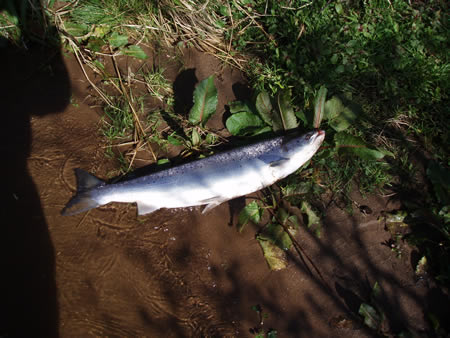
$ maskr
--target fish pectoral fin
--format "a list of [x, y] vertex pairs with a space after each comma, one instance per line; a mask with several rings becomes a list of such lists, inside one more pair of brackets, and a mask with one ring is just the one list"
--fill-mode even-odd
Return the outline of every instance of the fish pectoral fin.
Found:
[[137, 201], [138, 213], [138, 215], [143, 215], [151, 213], [159, 209], [160, 209], [160, 207], [152, 205]]
[[224, 199], [219, 196], [216, 196], [202, 200], [201, 200], [198, 202], [202, 204], [217, 203], [215, 202], [222, 203], [217, 201], [221, 201], [219, 200]]
[[281, 165], [286, 162], [289, 161], [289, 158], [286, 158], [281, 156], [270, 154], [264, 154], [258, 157], [258, 158], [264, 162], [264, 163], [268, 164], [272, 167], [273, 167]]
[[205, 208], [202, 210], [202, 214], [206, 214], [207, 213], [214, 208], [221, 204], [223, 202], [215, 202], [207, 204]]
[[219, 205], [228, 200], [228, 199], [218, 196], [217, 196], [210, 198], [200, 201], [203, 204], [207, 204], [205, 208], [203, 209], [202, 214], [204, 214], [208, 212]]
[[276, 167], [281, 166], [289, 161], [289, 159], [284, 159], [270, 163], [270, 167]]

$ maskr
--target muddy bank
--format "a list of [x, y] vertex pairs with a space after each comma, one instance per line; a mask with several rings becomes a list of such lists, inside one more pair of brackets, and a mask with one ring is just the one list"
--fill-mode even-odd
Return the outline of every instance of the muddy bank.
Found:
[[[78, 337], [83, 336], [254, 336], [255, 329], [275, 329], [280, 337], [371, 336], [370, 332], [358, 323], [353, 315], [362, 302], [367, 302], [374, 283], [378, 282], [384, 293], [381, 306], [387, 318], [388, 331], [399, 332], [406, 328], [420, 332], [428, 329], [426, 313], [429, 290], [426, 282], [417, 281], [409, 260], [412, 252], [406, 250], [400, 260], [384, 242], [390, 238], [382, 223], [377, 221], [382, 211], [392, 208], [387, 199], [375, 197], [365, 200], [360, 196], [353, 196], [359, 203], [369, 205], [373, 212], [364, 216], [356, 207], [352, 216], [332, 204], [327, 210], [321, 239], [302, 227], [297, 236], [303, 251], [302, 259], [293, 251], [288, 269], [277, 272], [269, 271], [251, 226], [239, 235], [234, 225], [242, 200], [223, 204], [206, 215], [201, 215], [201, 209], [161, 210], [143, 217], [137, 217], [135, 205], [111, 204], [77, 216], [63, 217], [60, 212], [75, 190], [74, 168], [83, 168], [105, 179], [118, 163], [104, 156], [105, 142], [98, 132], [101, 108], [91, 106], [93, 91], [73, 55], [57, 55], [50, 83], [66, 90], [61, 94], [47, 87], [48, 95], [42, 97], [42, 113], [37, 110], [31, 92], [43, 84], [42, 74], [32, 73], [31, 90], [25, 90], [20, 81], [13, 87], [5, 84], [2, 93], [16, 91], [7, 108], [13, 112], [3, 129], [11, 142], [6, 148], [14, 166], [4, 169], [3, 176], [11, 178], [5, 197], [9, 198], [4, 217], [8, 222], [3, 240], [6, 283], [3, 290], [9, 315], [1, 327], [5, 334], [40, 332], [46, 336]], [[177, 91], [187, 90], [186, 98], [190, 97], [195, 82], [215, 73], [219, 96], [219, 107], [234, 99], [236, 84], [244, 82], [241, 74], [222, 65], [213, 57], [193, 51], [185, 51], [184, 68], [189, 70], [187, 79], [178, 78], [180, 68], [169, 69]], [[220, 111], [207, 125], [220, 132], [223, 128]], [[123, 69], [137, 61], [124, 58], [120, 62]], [[254, 308], [257, 304], [268, 317], [261, 318]], [[53, 108], [53, 100], [62, 101]]]

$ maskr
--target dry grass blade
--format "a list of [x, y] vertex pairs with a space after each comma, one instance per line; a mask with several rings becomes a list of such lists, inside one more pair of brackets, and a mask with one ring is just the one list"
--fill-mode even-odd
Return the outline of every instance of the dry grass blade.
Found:
[[[114, 56], [112, 56], [113, 65], [119, 80], [120, 88], [121, 93], [125, 98], [132, 112], [134, 118], [135, 128], [135, 132], [134, 139], [138, 144], [142, 143], [147, 146], [153, 157], [156, 162], [157, 158], [150, 144], [145, 140], [146, 134], [142, 125], [139, 119], [138, 115], [130, 97], [123, 83], [122, 78], [120, 71], [118, 67]], [[137, 150], [136, 149], [134, 154], [130, 163], [130, 168], [136, 155]]]

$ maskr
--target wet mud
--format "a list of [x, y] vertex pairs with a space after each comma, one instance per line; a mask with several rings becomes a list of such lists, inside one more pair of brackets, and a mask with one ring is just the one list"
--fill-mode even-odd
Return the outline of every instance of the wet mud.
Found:
[[[382, 211], [394, 208], [386, 198], [354, 196], [355, 201], [370, 206], [372, 213], [365, 215], [355, 207], [351, 215], [332, 204], [326, 209], [322, 237], [318, 238], [303, 226], [297, 235], [303, 256], [293, 251], [290, 255], [288, 269], [270, 272], [255, 236], [256, 229], [249, 225], [241, 235], [234, 226], [242, 199], [221, 205], [206, 215], [201, 215], [201, 208], [162, 210], [137, 218], [135, 205], [114, 203], [76, 216], [64, 217], [59, 213], [76, 189], [73, 168], [82, 168], [104, 179], [117, 164], [104, 156], [105, 143], [99, 132], [101, 109], [91, 105], [93, 92], [74, 56], [54, 51], [52, 60], [46, 50], [41, 56], [19, 55], [10, 50], [1, 58], [9, 58], [1, 64], [9, 80], [2, 79], [3, 110], [6, 120], [2, 122], [3, 152], [2, 178], [5, 182], [2, 222], [2, 312], [0, 335], [62, 337], [115, 336], [181, 337], [224, 336], [254, 337], [256, 331], [276, 330], [279, 337], [362, 337], [374, 335], [355, 318], [360, 304], [368, 301], [374, 283], [378, 282], [385, 295], [379, 303], [387, 319], [386, 331], [397, 332], [407, 329], [419, 332], [430, 329], [426, 314], [429, 286], [417, 279], [409, 261], [411, 254], [406, 248], [401, 259], [383, 243], [389, 239], [389, 234], [377, 219]], [[223, 65], [213, 57], [194, 51], [185, 51], [184, 62], [185, 72], [178, 78], [180, 68], [172, 69], [175, 90], [188, 93], [180, 96], [177, 109], [185, 109], [192, 97], [193, 84], [215, 72], [219, 95], [219, 109], [237, 96], [244, 80], [240, 73]], [[221, 110], [208, 124], [210, 128], [222, 132]], [[135, 60], [120, 59], [120, 67], [136, 66]], [[12, 69], [21, 56], [31, 65], [23, 68], [24, 62]], [[36, 66], [44, 72], [35, 72]]]

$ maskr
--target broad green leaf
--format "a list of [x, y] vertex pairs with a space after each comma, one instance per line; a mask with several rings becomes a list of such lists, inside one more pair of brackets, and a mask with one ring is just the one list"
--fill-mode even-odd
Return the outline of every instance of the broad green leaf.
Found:
[[341, 146], [340, 151], [354, 154], [365, 160], [375, 160], [382, 159], [385, 155], [384, 153], [378, 150], [374, 149], [370, 149], [363, 140], [359, 137], [350, 134], [345, 132], [340, 132], [335, 135], [335, 141], [337, 146]]
[[295, 128], [299, 125], [293, 109], [291, 105], [291, 94], [290, 90], [283, 90], [278, 96], [278, 106], [281, 119], [284, 130], [287, 130]]
[[257, 224], [260, 222], [262, 214], [262, 210], [261, 208], [256, 201], [252, 201], [252, 202], [246, 205], [241, 211], [239, 215], [238, 222], [238, 228], [239, 232], [241, 232], [249, 221], [251, 221]]
[[192, 144], [193, 146], [197, 146], [200, 142], [200, 136], [197, 130], [195, 129], [192, 130], [191, 138]]
[[299, 120], [300, 119], [303, 123], [303, 126], [307, 127], [308, 125], [308, 120], [304, 112], [302, 111], [299, 111], [295, 112], [295, 114]]
[[353, 111], [349, 108], [345, 107], [341, 113], [336, 117], [329, 122], [330, 126], [336, 131], [339, 132], [344, 130], [348, 128], [353, 122], [356, 118], [356, 116]]
[[133, 45], [121, 50], [121, 54], [134, 57], [140, 59], [145, 59], [148, 57], [146, 53], [140, 47], [136, 45]]
[[309, 203], [305, 201], [302, 201], [301, 205], [301, 209], [300, 207], [302, 213], [306, 214], [307, 218], [307, 227], [309, 228], [313, 226], [314, 225], [320, 225], [321, 223], [320, 218], [313, 210]]
[[325, 86], [321, 86], [315, 99], [315, 107], [314, 118], [313, 127], [315, 128], [319, 128], [324, 114], [324, 109], [325, 101], [327, 93], [327, 89]]
[[200, 124], [205, 125], [209, 118], [215, 113], [218, 101], [218, 97], [217, 90], [214, 83], [214, 75], [212, 75], [200, 82], [195, 89], [194, 94], [194, 104], [190, 111], [189, 116], [189, 121], [194, 124]]
[[324, 114], [323, 118], [328, 120], [332, 120], [337, 117], [338, 117], [345, 108], [345, 107], [342, 102], [337, 96], [333, 96], [331, 99], [326, 101], [325, 103], [324, 110]]
[[264, 127], [257, 129], [251, 133], [253, 137], [254, 136], [262, 134], [267, 133], [268, 133], [272, 131], [272, 128], [269, 126], [264, 126]]
[[287, 267], [287, 259], [285, 251], [273, 244], [269, 241], [258, 239], [258, 241], [262, 248], [264, 256], [268, 264], [270, 269], [276, 271], [281, 270]]
[[338, 3], [335, 5], [335, 9], [338, 14], [343, 14], [343, 9], [342, 4]]
[[180, 141], [178, 137], [174, 134], [176, 133], [173, 133], [167, 137], [167, 141], [171, 144], [176, 146], [180, 146], [183, 145], [182, 141]]
[[128, 37], [125, 35], [121, 35], [116, 32], [115, 32], [111, 34], [111, 35], [108, 39], [108, 41], [112, 47], [119, 48], [125, 46], [128, 42]]
[[[264, 229], [262, 233], [258, 235], [258, 239], [270, 241], [281, 249], [285, 250], [289, 250], [292, 246], [292, 242], [289, 236], [281, 225], [276, 223], [269, 223]], [[293, 236], [296, 231], [295, 229], [289, 229], [289, 231]]]
[[245, 112], [240, 112], [242, 113], [237, 113], [230, 116], [226, 121], [226, 126], [229, 132], [233, 135], [245, 135], [257, 130], [264, 126], [263, 121], [256, 115], [251, 113]]
[[234, 101], [230, 103], [229, 102], [230, 111], [232, 114], [240, 112], [245, 112], [254, 113], [253, 108], [252, 110], [251, 104], [247, 101]]
[[377, 330], [381, 325], [382, 318], [381, 317], [375, 309], [371, 305], [364, 303], [363, 302], [360, 306], [359, 311], [358, 311], [361, 316], [363, 316], [364, 320], [364, 324], [365, 324], [369, 327], [375, 330]]
[[273, 109], [269, 94], [267, 92], [263, 91], [257, 95], [256, 102], [256, 108], [260, 116], [264, 121], [266, 123], [271, 126], [273, 125], [273, 113], [272, 109]]

